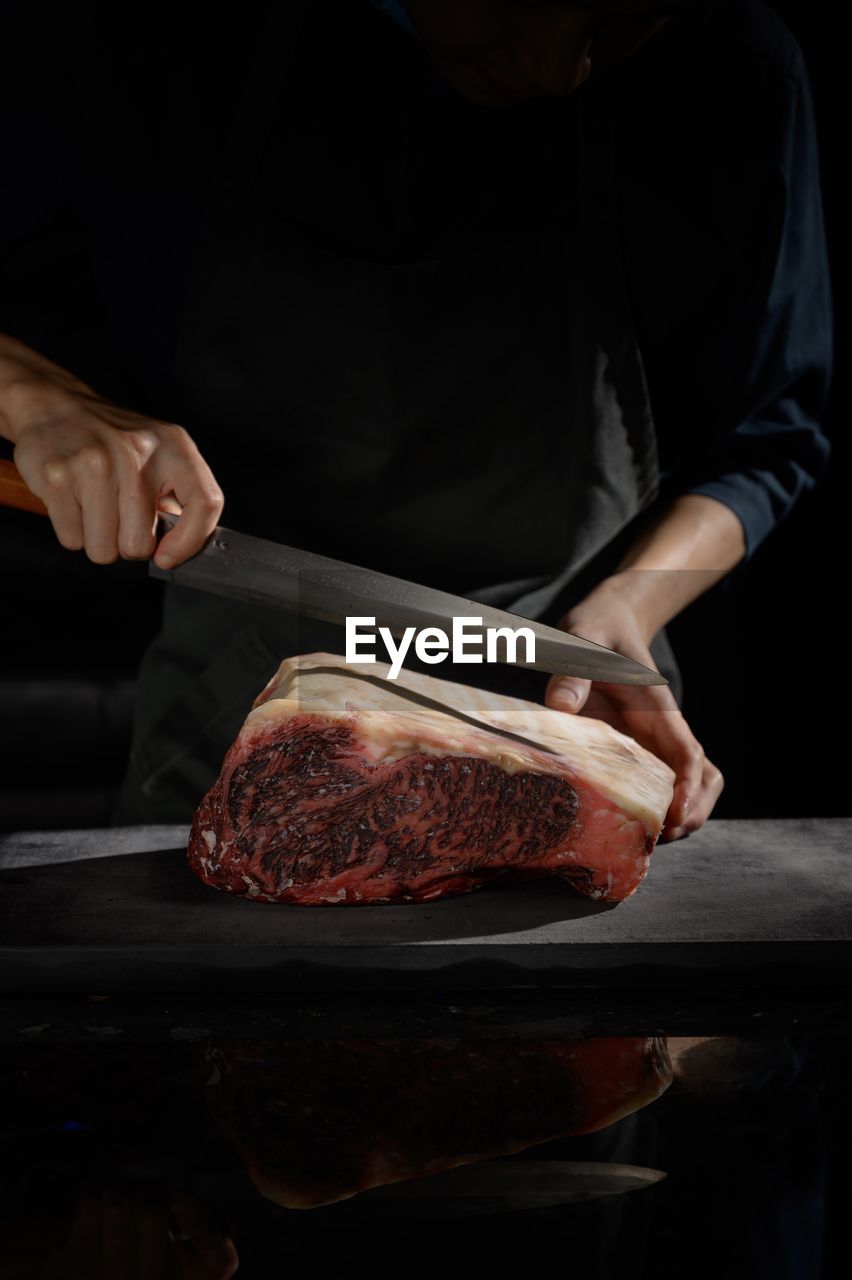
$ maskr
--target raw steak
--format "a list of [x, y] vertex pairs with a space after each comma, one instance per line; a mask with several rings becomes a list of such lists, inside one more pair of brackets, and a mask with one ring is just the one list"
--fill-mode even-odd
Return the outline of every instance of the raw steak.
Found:
[[618, 902], [634, 892], [644, 876], [672, 796], [674, 774], [662, 761], [603, 722], [403, 670], [395, 682], [384, 679], [385, 664], [346, 664], [341, 656], [319, 653], [286, 660], [261, 694], [224, 761], [219, 778], [196, 811], [189, 844], [189, 865], [209, 885], [258, 900], [312, 905], [423, 901], [470, 890], [508, 873], [523, 878], [559, 875], [589, 897]]
[[206, 1049], [206, 1086], [209, 1105], [260, 1194], [288, 1208], [309, 1208], [336, 1202], [375, 1186], [407, 1180], [524, 1149], [552, 1139], [599, 1130], [654, 1101], [671, 1083], [671, 1068], [664, 1040], [656, 1036], [575, 1041], [473, 1040], [354, 1040], [283, 1042], [228, 1042]]

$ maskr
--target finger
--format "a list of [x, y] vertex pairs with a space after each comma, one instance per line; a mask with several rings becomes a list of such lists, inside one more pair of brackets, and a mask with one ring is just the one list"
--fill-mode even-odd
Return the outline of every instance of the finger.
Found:
[[582, 709], [582, 715], [594, 719], [599, 719], [609, 724], [620, 732], [633, 736], [630, 728], [625, 721], [622, 708], [616, 703], [599, 692], [598, 686], [593, 684], [588, 698]]
[[117, 540], [119, 553], [123, 559], [134, 560], [148, 559], [153, 553], [156, 543], [156, 499], [137, 472], [121, 478], [119, 497], [119, 522]]
[[669, 688], [665, 686], [632, 686], [595, 682], [585, 710], [593, 716], [599, 713], [591, 708], [609, 707], [609, 713], [604, 718], [659, 755], [658, 747], [667, 753], [662, 758], [674, 757], [678, 751], [683, 728], [692, 737], [682, 713]]
[[183, 509], [181, 505], [174, 496], [170, 495], [158, 497], [157, 504], [157, 508], [158, 512], [165, 512], [172, 515], [179, 516]]
[[[678, 705], [668, 685], [636, 685], [618, 684], [600, 681], [595, 683], [595, 688], [605, 697], [635, 714], [657, 715], [661, 712], [670, 712], [679, 711]], [[656, 668], [651, 660], [645, 662], [640, 658], [635, 658], [652, 669]]]
[[64, 460], [56, 459], [45, 464], [40, 496], [45, 503], [57, 538], [63, 547], [70, 550], [81, 550], [84, 545], [83, 518], [80, 504], [73, 490], [68, 465]]
[[665, 686], [644, 687], [606, 685], [613, 692], [610, 696], [620, 713], [623, 729], [640, 744], [666, 763], [676, 773], [673, 794], [662, 833], [664, 839], [674, 838], [674, 832], [682, 826], [701, 789], [705, 759], [703, 749], [691, 731], [669, 688]]
[[701, 795], [705, 760], [703, 749], [684, 723], [672, 727], [672, 732], [676, 739], [675, 746], [660, 756], [675, 770], [676, 778], [672, 801], [666, 817], [665, 830], [668, 838], [673, 838], [675, 831], [682, 827]]
[[106, 450], [96, 446], [90, 446], [76, 455], [71, 465], [75, 493], [82, 511], [85, 552], [93, 562], [102, 564], [111, 563], [118, 558], [118, 488], [116, 475]]
[[679, 838], [688, 832], [687, 821], [691, 822], [693, 813], [700, 802], [702, 793], [703, 765], [703, 753], [700, 761], [691, 750], [689, 754], [676, 758], [670, 758], [667, 762], [675, 769], [676, 777], [672, 800], [667, 812], [661, 837], [667, 841]]
[[[655, 711], [651, 712], [645, 706], [638, 711], [633, 708], [627, 708], [602, 695], [594, 684], [582, 714], [602, 720], [634, 740], [669, 765], [675, 773], [672, 799], [666, 817], [666, 823], [673, 810], [677, 815], [685, 809], [691, 813], [690, 770], [686, 769], [678, 776], [679, 755], [676, 743], [676, 729], [683, 721], [682, 714], [674, 701], [670, 707], [661, 701]], [[661, 839], [674, 838], [674, 826], [664, 824]], [[669, 734], [669, 725], [674, 728], [675, 733]], [[700, 744], [696, 743], [697, 750], [702, 754]]]
[[[547, 705], [559, 705], [561, 688], [566, 687], [577, 693], [585, 685], [585, 696], [581, 693], [580, 709], [604, 719], [620, 731], [625, 732], [667, 764], [676, 773], [672, 798], [660, 838], [671, 839], [685, 833], [682, 829], [687, 817], [701, 793], [705, 758], [703, 750], [689, 728], [671, 690], [667, 685], [641, 686], [581, 681], [572, 678], [554, 677], [549, 684], [544, 698]], [[646, 655], [632, 654], [653, 669], [658, 669], [650, 652]]]
[[673, 830], [671, 839], [680, 839], [699, 829], [706, 821], [712, 812], [724, 788], [725, 781], [720, 769], [706, 758], [701, 786], [697, 795], [690, 806], [687, 816], [681, 825]]
[[239, 1260], [233, 1241], [216, 1227], [209, 1212], [203, 1204], [187, 1193], [176, 1193], [171, 1200], [171, 1209], [179, 1231], [189, 1239], [198, 1253], [203, 1266], [199, 1273], [212, 1280], [229, 1280], [237, 1271]]
[[545, 705], [556, 710], [572, 713], [577, 713], [585, 706], [591, 691], [592, 684], [590, 680], [561, 676], [553, 676], [548, 683], [545, 692]]
[[194, 469], [181, 482], [174, 485], [173, 492], [182, 509], [177, 522], [160, 542], [155, 555], [155, 561], [160, 568], [169, 569], [199, 552], [216, 526], [224, 505], [223, 495], [211, 474], [201, 475]]

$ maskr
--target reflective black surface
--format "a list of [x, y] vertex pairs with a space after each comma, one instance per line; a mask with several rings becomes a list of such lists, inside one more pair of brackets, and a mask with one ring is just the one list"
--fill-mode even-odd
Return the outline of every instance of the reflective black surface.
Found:
[[[669, 1087], [664, 1038], [654, 1042], [635, 1025], [625, 1034], [584, 1036], [530, 998], [530, 1007], [462, 1006], [434, 1002], [431, 1016], [421, 996], [419, 1009], [321, 1005], [277, 1011], [277, 1036], [258, 1005], [212, 1029], [192, 1019], [162, 1035], [132, 1040], [121, 1006], [91, 998], [89, 1027], [60, 1038], [60, 1022], [35, 1023], [0, 1056], [2, 1277], [282, 1276], [295, 1270], [328, 1277], [556, 1274], [587, 1277], [743, 1276], [808, 1280], [849, 1274], [842, 1178], [850, 1127], [846, 1112], [846, 1065], [852, 1040], [820, 1029], [738, 1028], [738, 1035], [701, 1033], [667, 1038], [674, 1077]], [[104, 1254], [104, 1241], [117, 1224], [126, 1255]], [[142, 1263], [154, 1236], [164, 1250], [160, 1262]]]

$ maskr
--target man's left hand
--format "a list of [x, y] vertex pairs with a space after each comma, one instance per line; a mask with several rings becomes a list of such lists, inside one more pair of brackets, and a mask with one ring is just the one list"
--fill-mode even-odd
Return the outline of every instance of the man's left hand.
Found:
[[[669, 765], [677, 773], [674, 792], [661, 835], [662, 840], [675, 840], [700, 828], [711, 813], [725, 784], [721, 772], [707, 757], [689, 727], [668, 686], [639, 686], [594, 682], [576, 677], [552, 676], [545, 693], [545, 705], [554, 709], [601, 719], [631, 737]], [[605, 585], [589, 595], [559, 621], [559, 628], [603, 645], [656, 670], [636, 609], [618, 591], [608, 590]]]

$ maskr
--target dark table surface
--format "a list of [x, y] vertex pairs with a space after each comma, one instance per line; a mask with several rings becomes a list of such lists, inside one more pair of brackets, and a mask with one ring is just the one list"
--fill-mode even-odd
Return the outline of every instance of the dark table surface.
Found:
[[208, 889], [189, 871], [185, 859], [187, 828], [167, 826], [18, 834], [0, 838], [0, 993], [14, 993], [315, 991], [608, 989], [710, 991], [733, 997], [745, 987], [779, 991], [801, 988], [841, 990], [852, 976], [852, 819], [713, 820], [687, 840], [656, 848], [649, 874], [634, 896], [615, 906], [581, 898], [559, 880], [497, 885], [463, 896], [422, 905], [308, 908], [256, 903]]

